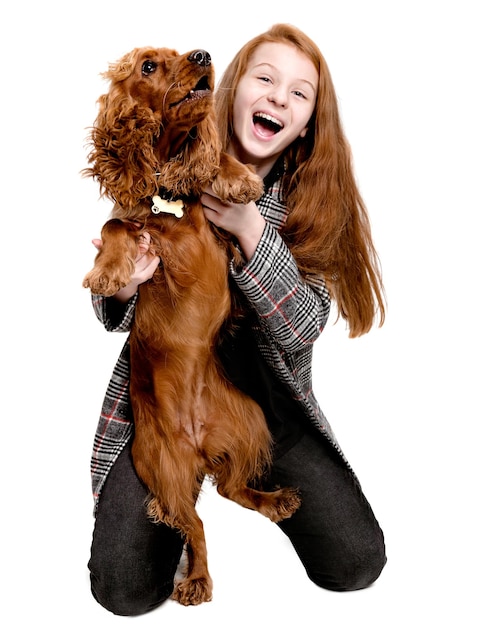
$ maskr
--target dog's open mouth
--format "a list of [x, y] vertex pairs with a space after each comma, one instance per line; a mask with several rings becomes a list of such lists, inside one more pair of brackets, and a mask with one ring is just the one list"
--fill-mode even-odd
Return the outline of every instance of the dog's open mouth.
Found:
[[268, 114], [262, 112], [258, 112], [253, 115], [253, 122], [254, 124], [262, 135], [271, 136], [276, 134], [282, 130], [283, 126], [282, 122]]
[[198, 82], [195, 87], [191, 89], [185, 97], [178, 101], [170, 104], [169, 108], [172, 108], [181, 104], [185, 102], [197, 100], [204, 98], [211, 95], [212, 91], [209, 82], [208, 77], [204, 75]]

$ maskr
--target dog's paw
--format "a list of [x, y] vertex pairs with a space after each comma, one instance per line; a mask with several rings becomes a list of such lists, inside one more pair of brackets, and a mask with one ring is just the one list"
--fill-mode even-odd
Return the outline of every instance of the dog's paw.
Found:
[[263, 194], [263, 183], [260, 177], [254, 172], [250, 166], [246, 166], [224, 153], [221, 156], [221, 168], [218, 175], [212, 184], [213, 189], [223, 202], [230, 202], [240, 204], [246, 204], [251, 201], [256, 200]]
[[301, 504], [301, 500], [298, 492], [296, 489], [288, 488], [283, 488], [273, 493], [273, 499], [271, 506], [261, 512], [274, 522], [278, 522], [291, 517], [300, 506]]
[[258, 200], [261, 196], [263, 192], [263, 183], [261, 178], [256, 174], [250, 172], [240, 177], [239, 182], [239, 189], [235, 191], [231, 188], [229, 196], [230, 194], [229, 201], [237, 203], [246, 204], [252, 201]]
[[122, 288], [126, 286], [130, 280], [130, 276], [111, 275], [95, 268], [84, 277], [83, 284], [83, 288], [89, 288], [94, 295], [101, 295], [107, 297], [114, 295]]
[[191, 578], [181, 579], [177, 584], [172, 595], [172, 599], [185, 606], [202, 604], [204, 602], [208, 602], [212, 600], [212, 581], [210, 577]]

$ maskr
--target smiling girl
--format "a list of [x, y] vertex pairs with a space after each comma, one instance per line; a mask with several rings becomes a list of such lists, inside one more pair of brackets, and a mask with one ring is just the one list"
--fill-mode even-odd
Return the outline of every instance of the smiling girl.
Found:
[[[242, 252], [243, 261], [230, 260], [230, 283], [243, 313], [229, 333], [221, 338], [220, 357], [228, 378], [261, 405], [274, 441], [274, 462], [263, 486], [271, 489], [278, 484], [296, 486], [303, 502], [296, 514], [278, 524], [290, 540], [312, 582], [333, 592], [366, 588], [378, 578], [386, 562], [384, 536], [355, 475], [313, 393], [311, 373], [314, 343], [325, 327], [333, 306], [347, 323], [351, 338], [369, 332], [378, 315], [382, 325], [385, 314], [382, 283], [367, 214], [354, 179], [349, 147], [342, 130], [334, 88], [326, 62], [315, 43], [295, 27], [279, 24], [242, 46], [224, 74], [215, 95], [220, 133], [226, 150], [244, 163], [251, 164], [264, 181], [263, 197], [246, 205], [223, 204], [208, 187], [202, 197], [207, 218], [233, 235]], [[107, 457], [94, 456], [98, 501], [90, 564], [93, 596], [107, 609], [120, 615], [137, 615], [149, 611], [170, 596], [184, 542], [174, 530], [148, 521], [144, 504], [147, 493], [134, 472], [130, 452], [131, 428], [118, 434], [99, 432], [96, 438]], [[94, 299], [96, 313], [109, 330], [127, 329], [133, 315], [138, 285], [152, 277], [159, 261], [144, 248], [131, 283], [112, 298], [114, 306], [107, 306], [103, 299]], [[116, 367], [107, 398], [107, 412], [121, 410], [116, 422], [129, 420], [127, 407], [113, 400], [113, 390], [128, 384], [128, 363], [124, 353]]]

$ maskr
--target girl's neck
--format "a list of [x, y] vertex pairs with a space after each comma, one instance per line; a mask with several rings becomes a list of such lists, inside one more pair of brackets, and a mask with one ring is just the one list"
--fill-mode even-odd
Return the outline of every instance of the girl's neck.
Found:
[[243, 154], [237, 150], [233, 143], [228, 146], [227, 152], [241, 162], [247, 165], [251, 165], [254, 167], [255, 171], [263, 180], [270, 172], [276, 163], [276, 159], [253, 159], [247, 154]]

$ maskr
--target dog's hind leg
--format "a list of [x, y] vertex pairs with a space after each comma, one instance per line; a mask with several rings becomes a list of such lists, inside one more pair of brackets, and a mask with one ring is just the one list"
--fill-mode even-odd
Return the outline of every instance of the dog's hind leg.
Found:
[[[179, 530], [185, 540], [188, 559], [188, 565], [185, 577], [177, 582], [172, 597], [183, 605], [195, 605], [211, 600], [213, 584], [208, 569], [207, 550], [203, 525], [195, 507], [203, 476], [200, 460], [191, 446], [170, 440], [165, 433], [163, 437], [154, 436], [154, 429], [143, 429], [137, 424], [133, 450], [136, 470], [141, 478], [148, 486], [152, 494], [147, 506], [147, 514], [154, 523], [162, 523]], [[143, 412], [148, 404], [143, 401]]]
[[187, 570], [184, 574], [184, 578], [178, 580], [171, 598], [184, 605], [197, 605], [211, 600], [213, 584], [208, 569], [207, 549], [202, 521], [196, 512], [194, 507], [188, 511], [178, 512], [177, 517], [173, 517], [160, 503], [158, 499], [153, 497], [148, 504], [148, 513], [153, 521], [175, 527], [180, 530], [186, 542], [187, 560]]
[[[221, 388], [219, 395], [214, 393], [211, 399], [214, 415], [227, 416], [224, 432], [221, 428], [221, 420], [213, 419], [204, 443], [204, 447], [209, 468], [220, 495], [237, 503], [244, 507], [257, 511], [274, 522], [278, 522], [291, 516], [300, 507], [300, 499], [297, 489], [290, 487], [277, 488], [273, 491], [263, 491], [249, 486], [264, 476], [271, 461], [271, 437], [263, 413], [256, 403], [232, 386]], [[233, 408], [234, 418], [229, 420], [229, 407]], [[215, 382], [210, 386], [213, 390], [218, 388]]]
[[202, 520], [196, 515], [195, 527], [186, 534], [186, 543], [188, 562], [186, 577], [178, 581], [174, 590], [172, 598], [184, 605], [195, 605], [212, 600], [212, 593], [213, 583], [208, 571], [207, 552]]
[[237, 503], [244, 507], [257, 511], [274, 522], [278, 522], [284, 519], [291, 517], [295, 511], [299, 508], [301, 502], [299, 494], [297, 489], [287, 487], [278, 489], [272, 492], [268, 492], [262, 491], [245, 486], [229, 488], [224, 484], [218, 484], [217, 489], [220, 495]]

